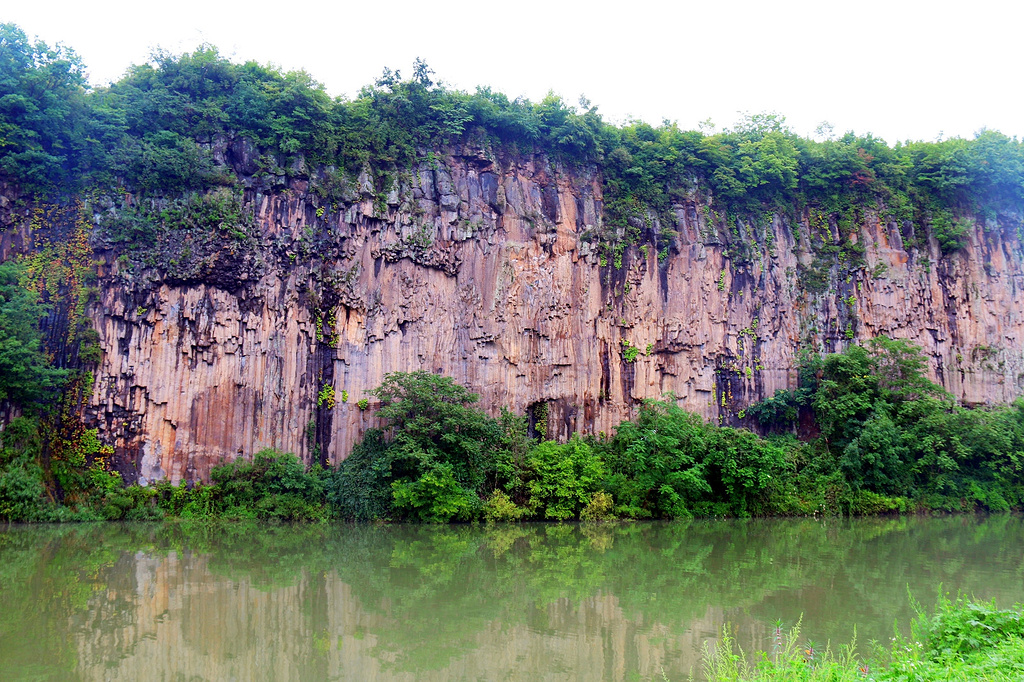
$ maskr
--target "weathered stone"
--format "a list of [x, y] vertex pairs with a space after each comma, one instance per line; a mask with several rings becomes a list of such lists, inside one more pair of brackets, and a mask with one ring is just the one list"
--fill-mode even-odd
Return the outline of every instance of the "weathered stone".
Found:
[[[799, 273], [814, 263], [806, 219], [772, 219], [766, 227], [743, 226], [749, 259], [736, 263], [734, 237], [707, 220], [696, 197], [672, 207], [674, 238], [665, 254], [637, 244], [623, 252], [621, 264], [608, 262], [580, 235], [599, 229], [603, 189], [597, 171], [572, 171], [529, 160], [482, 169], [480, 157], [439, 157], [437, 171], [421, 166], [408, 193], [415, 198], [376, 216], [370, 200], [340, 206], [329, 216], [316, 216], [315, 201], [299, 190], [279, 191], [267, 183], [245, 195], [256, 214], [256, 235], [246, 250], [214, 250], [209, 271], [184, 278], [155, 270], [144, 276], [119, 274], [115, 252], [106, 252], [98, 303], [89, 310], [104, 350], [85, 417], [116, 450], [116, 461], [128, 480], [192, 480], [207, 476], [211, 466], [273, 446], [312, 461], [316, 446], [330, 463], [344, 458], [365, 429], [374, 424], [374, 412], [355, 405], [390, 372], [421, 369], [447, 374], [481, 395], [481, 406], [495, 414], [504, 406], [520, 414], [532, 403], [549, 401], [550, 435], [563, 439], [575, 431], [609, 433], [645, 399], [674, 395], [683, 407], [724, 423], [738, 423], [741, 409], [778, 389], [793, 387], [799, 348], [833, 351], [880, 334], [907, 338], [922, 346], [934, 377], [965, 404], [1008, 402], [1024, 392], [1024, 314], [1018, 300], [1024, 283], [1021, 243], [1014, 229], [977, 227], [963, 252], [941, 257], [936, 244], [908, 252], [908, 229], [868, 215], [855, 238], [866, 247], [866, 267], [845, 278], [827, 271], [827, 291], [813, 296], [800, 289]], [[0, 259], [31, 247], [31, 234], [23, 217], [22, 228], [0, 232]], [[318, 394], [326, 384], [349, 397], [330, 408], [318, 404]], [[364, 194], [373, 189], [365, 172], [357, 183]], [[662, 228], [653, 214], [645, 239]], [[637, 348], [635, 360], [627, 362], [627, 348]], [[312, 421], [316, 443], [306, 432]]]

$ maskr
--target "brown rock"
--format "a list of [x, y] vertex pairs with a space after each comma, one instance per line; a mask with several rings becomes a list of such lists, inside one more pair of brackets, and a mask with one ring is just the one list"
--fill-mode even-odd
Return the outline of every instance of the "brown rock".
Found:
[[[765, 228], [744, 227], [747, 256], [741, 265], [728, 231], [709, 223], [696, 197], [673, 207], [673, 248], [661, 258], [652, 243], [626, 249], [620, 267], [602, 262], [593, 244], [580, 238], [599, 227], [602, 185], [596, 171], [576, 172], [530, 158], [503, 166], [468, 153], [422, 168], [399, 184], [380, 216], [369, 199], [318, 212], [303, 182], [287, 190], [247, 190], [246, 199], [256, 210], [262, 263], [232, 289], [212, 275], [201, 283], [131, 281], [112, 268], [103, 269], [100, 301], [90, 311], [104, 350], [86, 417], [115, 448], [123, 472], [148, 479], [195, 480], [218, 463], [271, 446], [313, 460], [317, 454], [332, 464], [344, 458], [374, 418], [355, 404], [389, 372], [423, 369], [444, 373], [481, 395], [481, 406], [495, 414], [504, 406], [520, 414], [536, 401], [549, 401], [549, 433], [561, 439], [576, 431], [609, 433], [645, 399], [673, 394], [683, 407], [724, 423], [738, 423], [738, 411], [776, 390], [794, 387], [798, 349], [809, 346], [830, 352], [881, 334], [913, 340], [929, 358], [932, 376], [966, 404], [1009, 402], [1024, 391], [1024, 316], [1017, 297], [1024, 284], [1021, 245], [1014, 230], [977, 228], [964, 252], [941, 257], [936, 246], [908, 252], [913, 228], [867, 218], [855, 239], [866, 246], [866, 267], [845, 278], [828, 269], [826, 292], [811, 296], [799, 287], [800, 272], [814, 264], [809, 224], [776, 218]], [[23, 230], [0, 233], [0, 255], [18, 251], [28, 238]], [[325, 384], [336, 389], [333, 409], [317, 402]], [[230, 148], [236, 165], [244, 165], [251, 154], [236, 143]], [[650, 216], [646, 239], [663, 230], [656, 216]], [[372, 188], [365, 173], [356, 184], [365, 198]]]

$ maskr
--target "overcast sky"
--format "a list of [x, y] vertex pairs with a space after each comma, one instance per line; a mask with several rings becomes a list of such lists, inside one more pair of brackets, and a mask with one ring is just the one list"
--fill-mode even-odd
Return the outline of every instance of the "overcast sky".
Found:
[[658, 2], [645, 0], [563, 3], [556, 0], [447, 0], [442, 2], [378, 0], [334, 3], [194, 0], [142, 3], [137, 0], [9, 1], [0, 11], [0, 22], [15, 22], [31, 36], [71, 47], [82, 57], [94, 85], [116, 80], [130, 64], [145, 62], [156, 47], [183, 53], [206, 41], [235, 61], [255, 60], [289, 69], [305, 69], [333, 95], [353, 96], [388, 66], [410, 76], [413, 59], [421, 56], [447, 85], [472, 92], [478, 84], [538, 102], [550, 89], [574, 104], [583, 94], [613, 123], [635, 118], [657, 124], [667, 118], [688, 129], [709, 118], [720, 128], [734, 124], [743, 112], [777, 111], [799, 134], [812, 135], [821, 121], [831, 122], [836, 132], [872, 133], [888, 141], [966, 137], [985, 127], [1024, 138], [1021, 32], [1024, 4], [1013, 0], [964, 2], [880, 0], [838, 3], [826, 0]]

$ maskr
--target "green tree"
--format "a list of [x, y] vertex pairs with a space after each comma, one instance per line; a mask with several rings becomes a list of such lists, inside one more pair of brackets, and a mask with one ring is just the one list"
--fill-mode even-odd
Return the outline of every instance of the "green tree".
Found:
[[389, 518], [392, 510], [391, 463], [388, 453], [388, 444], [381, 429], [372, 428], [367, 430], [346, 459], [341, 462], [328, 483], [327, 497], [335, 515], [341, 518], [365, 521]]
[[88, 114], [84, 100], [86, 84], [83, 64], [73, 51], [63, 46], [49, 47], [43, 42], [30, 40], [22, 30], [13, 24], [0, 24], [0, 173], [16, 181], [22, 188], [39, 191], [49, 191], [72, 180], [74, 171], [79, 170], [79, 156], [87, 142]]
[[649, 401], [642, 406], [637, 422], [622, 422], [605, 456], [610, 474], [607, 485], [619, 504], [621, 512], [634, 517], [683, 517], [692, 515], [694, 504], [712, 491], [707, 481], [704, 460], [708, 445], [708, 429], [699, 415], [686, 412], [673, 403]]
[[479, 515], [481, 506], [480, 498], [472, 491], [465, 488], [455, 478], [452, 463], [442, 462], [429, 466], [415, 481], [401, 480], [392, 482], [393, 508], [400, 517], [427, 523], [447, 523], [454, 520], [468, 521]]
[[42, 347], [39, 325], [46, 311], [39, 303], [37, 294], [21, 285], [20, 280], [23, 275], [23, 268], [13, 260], [0, 264], [0, 401], [7, 401], [28, 408], [37, 407], [49, 399], [67, 376], [67, 371], [53, 367]]
[[396, 477], [417, 479], [435, 464], [451, 464], [453, 477], [470, 491], [482, 487], [491, 468], [500, 435], [496, 423], [475, 405], [479, 397], [457, 384], [449, 377], [433, 374], [421, 370], [410, 373], [397, 372], [386, 375], [381, 385], [369, 392], [382, 403], [378, 414], [391, 438], [389, 453], [392, 460], [392, 472]]
[[413, 520], [439, 522], [476, 518], [482, 510], [482, 499], [501, 484], [513, 489], [521, 483], [526, 438], [522, 420], [506, 413], [499, 422], [476, 407], [477, 396], [447, 377], [422, 371], [409, 373], [397, 372], [386, 375], [381, 385], [369, 392], [380, 400], [378, 415], [386, 427], [382, 430], [371, 429], [339, 468], [333, 479], [331, 490], [332, 503], [340, 515], [347, 518], [382, 518], [392, 515]]
[[592, 494], [597, 490], [605, 475], [604, 465], [591, 447], [575, 434], [567, 443], [561, 445], [549, 440], [541, 443], [529, 454], [529, 463], [533, 478], [527, 483], [530, 493], [530, 507], [535, 509], [547, 519], [564, 520], [577, 518], [589, 502]]
[[7, 521], [30, 521], [39, 519], [42, 515], [42, 502], [45, 490], [42, 479], [43, 472], [38, 463], [41, 445], [38, 419], [19, 416], [6, 425], [0, 435], [0, 519]]

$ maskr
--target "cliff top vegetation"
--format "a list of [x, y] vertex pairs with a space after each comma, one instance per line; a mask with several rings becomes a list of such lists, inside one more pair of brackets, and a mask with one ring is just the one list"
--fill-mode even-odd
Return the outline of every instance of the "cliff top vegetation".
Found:
[[327, 167], [349, 176], [369, 168], [382, 192], [394, 171], [406, 169], [432, 149], [462, 142], [490, 143], [517, 154], [541, 153], [571, 165], [599, 164], [606, 187], [606, 221], [624, 227], [640, 205], [661, 212], [698, 184], [724, 209], [746, 213], [811, 205], [834, 210], [852, 202], [881, 203], [898, 218], [939, 212], [938, 223], [961, 211], [994, 213], [1019, 208], [1024, 201], [1024, 147], [1019, 140], [985, 129], [973, 138], [895, 143], [851, 132], [818, 142], [790, 131], [783, 116], [773, 113], [747, 115], [734, 127], [717, 132], [687, 131], [668, 121], [659, 126], [634, 121], [618, 127], [604, 121], [595, 106], [583, 99], [575, 107], [553, 93], [536, 103], [481, 87], [471, 94], [445, 87], [426, 64], [417, 59], [409, 79], [389, 69], [352, 99], [333, 98], [304, 71], [285, 72], [252, 61], [235, 65], [210, 45], [183, 55], [156, 52], [149, 63], [132, 66], [121, 80], [105, 88], [91, 89], [84, 78], [84, 66], [73, 50], [33, 41], [14, 24], [0, 24], [0, 136], [0, 175], [37, 194], [118, 188], [140, 193], [173, 193], [234, 183], [237, 179], [215, 160], [211, 143], [219, 137], [247, 139], [257, 150], [258, 173], [297, 174], [310, 167]]

